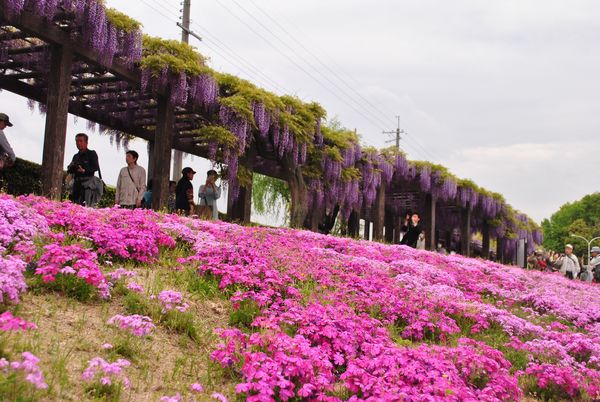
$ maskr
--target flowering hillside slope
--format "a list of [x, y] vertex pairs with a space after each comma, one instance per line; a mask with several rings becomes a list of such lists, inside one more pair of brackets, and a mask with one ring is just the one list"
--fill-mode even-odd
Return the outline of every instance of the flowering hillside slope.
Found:
[[243, 227], [220, 222], [207, 222], [141, 210], [92, 210], [40, 198], [0, 196], [0, 378], [2, 400], [185, 400], [353, 400], [592, 400], [600, 398], [600, 293], [597, 285], [567, 280], [556, 274], [545, 274], [457, 256], [448, 257], [412, 249], [283, 229]]

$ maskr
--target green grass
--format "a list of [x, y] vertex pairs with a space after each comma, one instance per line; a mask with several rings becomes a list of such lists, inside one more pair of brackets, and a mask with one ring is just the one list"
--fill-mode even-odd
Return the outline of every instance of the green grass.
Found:
[[55, 292], [78, 301], [81, 302], [88, 302], [97, 301], [99, 297], [97, 288], [89, 284], [82, 279], [77, 277], [74, 275], [67, 275], [57, 274], [55, 281], [49, 282], [44, 282], [42, 276], [38, 275], [32, 275], [28, 273], [26, 279], [29, 290], [36, 294], [41, 294], [47, 292]]
[[258, 315], [260, 314], [261, 310], [257, 303], [252, 300], [244, 300], [240, 302], [238, 307], [233, 310], [230, 314], [229, 323], [230, 326], [234, 326], [247, 331], [254, 331], [253, 327], [251, 325]]

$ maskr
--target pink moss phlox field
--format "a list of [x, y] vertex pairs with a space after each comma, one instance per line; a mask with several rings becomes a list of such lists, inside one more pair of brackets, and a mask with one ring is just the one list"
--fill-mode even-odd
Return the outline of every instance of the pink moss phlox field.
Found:
[[[534, 272], [481, 260], [442, 255], [395, 246], [286, 229], [243, 227], [221, 222], [207, 222], [147, 211], [115, 208], [93, 210], [36, 197], [12, 198], [0, 195], [6, 226], [0, 234], [0, 288], [3, 304], [18, 304], [26, 290], [24, 275], [29, 264], [46, 280], [82, 272], [82, 279], [95, 286], [132, 277], [131, 271], [111, 267], [111, 261], [138, 264], [150, 263], [147, 269], [163, 269], [155, 264], [162, 250], [177, 248], [188, 254], [178, 259], [179, 268], [195, 269], [199, 275], [218, 280], [220, 289], [227, 292], [236, 315], [231, 327], [217, 330], [221, 342], [210, 355], [236, 383], [236, 393], [251, 401], [292, 400], [347, 401], [378, 400], [466, 400], [511, 401], [537, 394], [552, 398], [592, 400], [600, 398], [600, 286], [567, 279], [558, 274]], [[116, 315], [109, 322], [137, 336], [145, 336], [155, 328], [149, 317]], [[167, 310], [185, 306], [183, 296], [175, 290], [166, 290], [153, 297]], [[5, 316], [8, 328], [25, 329], [18, 319]], [[125, 285], [132, 291], [145, 292], [137, 283]], [[219, 392], [211, 397], [224, 398]]]
[[[467, 337], [485, 333], [497, 325], [507, 336], [520, 337], [527, 342], [523, 349], [531, 355], [530, 365], [553, 356], [556, 368], [564, 365], [579, 379], [577, 391], [594, 397], [598, 395], [598, 358], [600, 350], [597, 328], [599, 300], [596, 285], [568, 281], [556, 274], [544, 274], [458, 256], [448, 257], [401, 247], [322, 236], [313, 233], [276, 229], [239, 228], [225, 224], [205, 223], [203, 230], [211, 234], [196, 242], [195, 253], [187, 262], [198, 262], [199, 273], [219, 276], [222, 288], [241, 285], [246, 291], [237, 291], [232, 298], [235, 307], [249, 298], [261, 309], [251, 325], [269, 331], [268, 341], [236, 331], [221, 331], [224, 341], [212, 357], [226, 367], [237, 367], [244, 380], [236, 389], [250, 398], [278, 398], [285, 400], [295, 397], [331, 398], [333, 387], [341, 382], [357, 399], [417, 398], [421, 395], [452, 399], [514, 400], [523, 395], [518, 382], [520, 375], [540, 376], [537, 371], [511, 373], [511, 364], [501, 352]], [[306, 348], [295, 357], [322, 362], [323, 352], [332, 368], [314, 364], [312, 372], [319, 373], [317, 380], [302, 377], [299, 370], [289, 368], [286, 358], [275, 347], [282, 342], [291, 351], [306, 340]], [[391, 327], [415, 347], [402, 347], [392, 341]], [[556, 325], [556, 318], [570, 322], [572, 327]], [[276, 385], [263, 378], [281, 378], [281, 373], [287, 373]], [[553, 317], [552, 325], [533, 318]], [[417, 345], [422, 341], [439, 343], [439, 346]], [[307, 301], [305, 291], [308, 286], [312, 291]]]
[[122, 209], [117, 207], [99, 210], [86, 208], [68, 202], [60, 203], [52, 202], [40, 197], [29, 196], [21, 198], [22, 202], [30, 206], [42, 216], [46, 218], [47, 222], [50, 227], [63, 229], [70, 236], [88, 239], [93, 242], [97, 250], [98, 254], [111, 256], [123, 259], [129, 259], [142, 263], [153, 262], [157, 257], [161, 246], [171, 248], [175, 247], [175, 239], [162, 229], [158, 222], [160, 216], [152, 211], [138, 209], [134, 210]]

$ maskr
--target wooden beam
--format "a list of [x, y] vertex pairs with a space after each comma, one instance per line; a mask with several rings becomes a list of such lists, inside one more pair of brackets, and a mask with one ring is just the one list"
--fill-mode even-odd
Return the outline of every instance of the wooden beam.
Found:
[[121, 77], [115, 76], [101, 76], [97, 77], [90, 77], [74, 79], [72, 81], [72, 86], [79, 87], [95, 85], [109, 83], [114, 83], [122, 81]]
[[437, 201], [435, 197], [431, 194], [427, 194], [425, 198], [425, 231], [426, 249], [432, 251], [436, 251], [436, 207]]
[[60, 199], [62, 194], [62, 184], [68, 111], [69, 105], [69, 97], [68, 90], [70, 85], [73, 56], [69, 48], [53, 45], [51, 51], [51, 64], [50, 68], [48, 93], [46, 101], [47, 109], [42, 164], [42, 194], [54, 199]]
[[466, 207], [461, 210], [461, 254], [468, 257], [471, 255], [471, 239], [472, 235], [471, 230], [471, 209], [469, 203], [467, 203]]
[[36, 53], [41, 52], [47, 49], [48, 45], [37, 45], [35, 46], [23, 47], [13, 48], [9, 48], [7, 53], [9, 54], [7, 55], [16, 55], [21, 54]]
[[[55, 24], [46, 21], [35, 14], [26, 11], [19, 16], [11, 20], [10, 25], [11, 25], [26, 33], [28, 37], [35, 37], [39, 38], [45, 42], [71, 48], [73, 54], [86, 61], [100, 66], [104, 66], [99, 56], [92, 48], [88, 46], [80, 39], [75, 40], [69, 33], [58, 28]], [[133, 70], [115, 60], [110, 66], [106, 67], [108, 71], [121, 78], [139, 87], [141, 80], [141, 72], [138, 70]]]
[[158, 116], [154, 141], [154, 169], [152, 179], [153, 183], [152, 198], [152, 207], [156, 210], [160, 210], [167, 207], [169, 191], [168, 189], [171, 158], [171, 152], [173, 145], [174, 110], [172, 105], [168, 96], [160, 96], [158, 99]]

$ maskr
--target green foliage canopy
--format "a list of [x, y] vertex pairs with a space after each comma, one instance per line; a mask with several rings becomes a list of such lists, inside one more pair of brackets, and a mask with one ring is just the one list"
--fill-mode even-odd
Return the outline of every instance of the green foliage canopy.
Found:
[[[561, 251], [566, 243], [574, 244], [575, 252], [578, 256], [587, 255], [587, 244], [582, 240], [570, 236], [570, 234], [576, 234], [590, 239], [600, 235], [600, 191], [592, 194], [587, 195], [580, 200], [570, 203], [564, 205], [548, 219], [546, 219], [542, 222], [542, 226], [544, 233], [544, 247], [552, 250]], [[600, 241], [596, 241], [594, 245], [600, 245]]]

